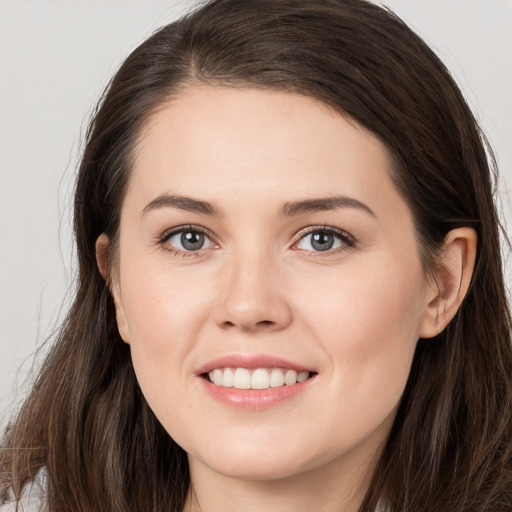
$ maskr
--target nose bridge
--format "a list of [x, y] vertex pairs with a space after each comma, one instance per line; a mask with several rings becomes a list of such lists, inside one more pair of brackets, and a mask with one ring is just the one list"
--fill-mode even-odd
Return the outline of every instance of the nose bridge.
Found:
[[260, 243], [258, 247], [246, 245], [235, 250], [226, 263], [224, 285], [216, 310], [216, 320], [219, 326], [237, 328], [244, 330], [279, 329], [288, 325], [291, 320], [291, 312], [286, 297], [286, 291], [283, 286], [282, 271], [278, 259], [269, 246]]

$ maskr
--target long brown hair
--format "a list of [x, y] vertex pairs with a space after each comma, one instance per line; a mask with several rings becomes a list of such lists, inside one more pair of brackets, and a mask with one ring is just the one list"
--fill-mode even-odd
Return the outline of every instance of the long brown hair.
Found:
[[393, 427], [360, 510], [373, 512], [379, 500], [394, 512], [478, 512], [512, 510], [512, 367], [511, 328], [500, 255], [500, 227], [493, 200], [493, 178], [484, 136], [452, 78], [435, 54], [393, 13], [364, 0], [213, 0], [184, 18], [160, 29], [128, 57], [107, 88], [90, 125], [75, 190], [75, 229], [79, 266], [77, 296], [28, 399], [9, 427], [0, 450], [0, 498], [6, 500], [9, 491], [17, 497], [42, 467], [46, 472], [46, 505], [50, 511], [181, 512], [190, 484], [186, 455], [159, 424], [138, 388], [128, 349], [118, 335], [112, 298], [95, 262], [95, 240], [103, 232], [116, 241], [121, 205], [130, 173], [134, 147], [145, 123], [163, 102], [191, 83], [281, 90], [312, 96], [360, 123], [383, 141], [393, 158], [392, 180], [413, 211], [425, 272], [434, 272], [437, 253], [448, 230], [467, 225], [478, 231], [477, 262], [469, 292], [453, 321], [435, 339], [419, 340], [410, 375]]

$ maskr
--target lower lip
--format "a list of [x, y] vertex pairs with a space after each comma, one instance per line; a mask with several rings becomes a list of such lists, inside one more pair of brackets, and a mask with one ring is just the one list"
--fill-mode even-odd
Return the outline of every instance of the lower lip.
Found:
[[200, 379], [204, 388], [215, 400], [233, 407], [246, 410], [261, 410], [289, 399], [306, 390], [317, 376], [313, 376], [302, 382], [290, 386], [286, 385], [278, 387], [259, 390], [251, 389], [240, 389], [229, 387], [217, 386], [201, 376]]

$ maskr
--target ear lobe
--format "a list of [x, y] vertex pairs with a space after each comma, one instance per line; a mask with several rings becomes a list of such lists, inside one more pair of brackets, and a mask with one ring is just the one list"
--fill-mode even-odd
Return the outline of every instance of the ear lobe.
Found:
[[112, 274], [110, 266], [110, 248], [108, 236], [103, 233], [98, 238], [95, 245], [96, 251], [96, 259], [99, 271], [108, 286], [115, 305], [116, 315], [116, 320], [121, 338], [127, 343], [129, 343], [129, 331], [127, 323], [121, 295], [119, 289], [119, 285], [116, 281], [112, 279]]
[[474, 229], [467, 227], [453, 229], [446, 236], [438, 263], [436, 273], [430, 281], [426, 297], [427, 304], [420, 332], [420, 337], [429, 338], [437, 335], [444, 329], [455, 315], [468, 291], [475, 264], [477, 244], [477, 235]]

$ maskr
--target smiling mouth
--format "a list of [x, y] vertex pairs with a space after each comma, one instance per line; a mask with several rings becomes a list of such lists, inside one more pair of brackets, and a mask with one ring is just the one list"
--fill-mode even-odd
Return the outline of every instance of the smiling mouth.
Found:
[[254, 369], [226, 367], [227, 368], [217, 368], [207, 373], [202, 374], [202, 377], [216, 386], [246, 390], [261, 390], [286, 386], [292, 386], [296, 384], [301, 383], [313, 377], [317, 373], [304, 371], [300, 372], [291, 369], [275, 368], [258, 368]]

